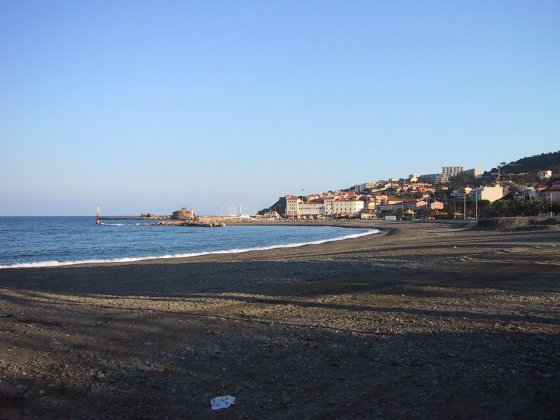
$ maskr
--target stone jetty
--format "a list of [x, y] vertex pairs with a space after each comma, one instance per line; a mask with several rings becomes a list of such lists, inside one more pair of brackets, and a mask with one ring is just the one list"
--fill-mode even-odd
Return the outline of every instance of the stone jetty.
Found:
[[179, 221], [161, 221], [151, 224], [151, 226], [183, 226], [204, 227], [224, 227], [227, 225], [223, 222], [208, 220], [209, 221], [201, 220], [183, 220]]

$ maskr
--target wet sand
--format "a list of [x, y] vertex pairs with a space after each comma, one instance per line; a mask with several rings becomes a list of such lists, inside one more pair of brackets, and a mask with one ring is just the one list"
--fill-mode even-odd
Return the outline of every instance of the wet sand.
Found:
[[[560, 231], [549, 229], [496, 231], [468, 229], [459, 224], [368, 222], [364, 225], [384, 229], [380, 234], [326, 244], [239, 254], [212, 255], [194, 258], [74, 267], [0, 270], [0, 418], [450, 418], [559, 418], [560, 412]], [[219, 412], [210, 411], [210, 398], [221, 395], [235, 396], [238, 404]]]

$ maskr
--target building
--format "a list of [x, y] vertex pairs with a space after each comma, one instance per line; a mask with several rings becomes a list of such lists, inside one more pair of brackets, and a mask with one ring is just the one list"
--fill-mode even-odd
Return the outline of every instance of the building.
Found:
[[195, 214], [193, 210], [185, 208], [180, 208], [182, 209], [173, 212], [171, 218], [171, 219], [178, 220], [191, 220], [195, 218]]
[[299, 204], [304, 201], [299, 198], [301, 197], [287, 195], [289, 196], [286, 196], [286, 214], [284, 214], [288, 217], [297, 217], [299, 214]]
[[428, 183], [416, 182], [418, 183], [411, 184], [408, 186], [407, 191], [409, 192], [413, 191], [424, 192], [435, 192], [436, 190], [433, 186], [432, 184]]
[[471, 169], [463, 171], [463, 175], [464, 174], [478, 178], [482, 176], [483, 172], [484, 171], [480, 168], [475, 168]]
[[513, 199], [517, 201], [522, 200], [533, 200], [533, 199], [537, 200], [540, 198], [539, 195], [539, 190], [533, 187], [529, 186], [524, 186], [526, 187], [522, 187], [522, 190], [518, 192], [513, 194]]
[[298, 210], [298, 216], [325, 216], [325, 209], [324, 200], [317, 199], [319, 200], [314, 200], [302, 201], [299, 203]]
[[430, 206], [431, 210], [440, 210], [440, 211], [444, 209], [444, 205], [443, 203], [438, 201], [433, 201], [435, 202], [430, 203]]
[[540, 170], [542, 171], [538, 171], [537, 174], [540, 180], [543, 181], [547, 180], [551, 178], [552, 178], [552, 171], [550, 170]]
[[377, 219], [377, 215], [376, 212], [372, 211], [365, 211], [360, 214], [360, 218], [363, 219]]
[[325, 202], [325, 211], [327, 215], [348, 216], [354, 216], [360, 213], [364, 207], [364, 201], [356, 199], [326, 199]]
[[483, 187], [479, 187], [471, 190], [470, 194], [478, 197], [478, 200], [487, 200], [491, 203], [500, 199], [504, 197], [504, 192], [502, 187], [498, 185], [491, 187], [487, 186]]
[[354, 190], [361, 193], [367, 190], [374, 190], [378, 184], [375, 182], [369, 182], [361, 184], [355, 186]]
[[419, 179], [423, 182], [434, 184], [439, 184], [448, 183], [449, 181], [449, 176], [444, 174], [429, 174], [425, 175], [421, 175]]
[[305, 217], [328, 216], [326, 215], [337, 216], [357, 216], [364, 208], [365, 202], [353, 196], [342, 197], [338, 198], [330, 197], [323, 199], [317, 199], [304, 201], [302, 198], [295, 196], [286, 196], [286, 216], [296, 218]]
[[407, 180], [407, 183], [411, 184], [414, 183], [418, 182], [418, 181], [421, 176], [420, 174], [410, 174]]
[[419, 200], [414, 203], [414, 207], [412, 207], [416, 210], [424, 210], [427, 208], [428, 204], [428, 202], [423, 200]]
[[560, 184], [554, 184], [552, 187], [541, 191], [540, 194], [543, 200], [548, 203], [553, 203], [560, 202]]
[[461, 166], [443, 166], [442, 169], [442, 175], [446, 176], [449, 178], [456, 176], [462, 173], [463, 171], [463, 167]]

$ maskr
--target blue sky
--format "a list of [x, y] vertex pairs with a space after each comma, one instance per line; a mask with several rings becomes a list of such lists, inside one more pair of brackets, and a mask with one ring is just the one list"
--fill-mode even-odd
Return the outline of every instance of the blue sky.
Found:
[[272, 204], [281, 195], [343, 188], [366, 181], [440, 171], [441, 166], [454, 164], [489, 169], [498, 163], [560, 149], [560, 2], [556, 1], [160, 1], [0, 1], [0, 215], [92, 215], [98, 202], [106, 214], [136, 214], [149, 211], [164, 215], [186, 205], [201, 214], [216, 214], [221, 208], [240, 203], [259, 209]]

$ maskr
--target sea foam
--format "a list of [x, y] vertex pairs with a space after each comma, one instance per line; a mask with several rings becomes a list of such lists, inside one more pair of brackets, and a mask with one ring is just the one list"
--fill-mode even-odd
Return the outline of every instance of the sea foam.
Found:
[[273, 245], [261, 247], [245, 248], [236, 248], [225, 250], [221, 250], [200, 252], [160, 255], [133, 257], [127, 257], [111, 259], [96, 259], [73, 261], [48, 261], [25, 263], [18, 263], [11, 265], [0, 265], [0, 269], [31, 268], [41, 268], [79, 265], [100, 264], [123, 263], [164, 259], [188, 258], [206, 255], [229, 254], [234, 254], [247, 252], [299, 247], [307, 245], [315, 245], [360, 237], [378, 233], [378, 229], [371, 229], [365, 232], [350, 234], [334, 238], [305, 242]]

